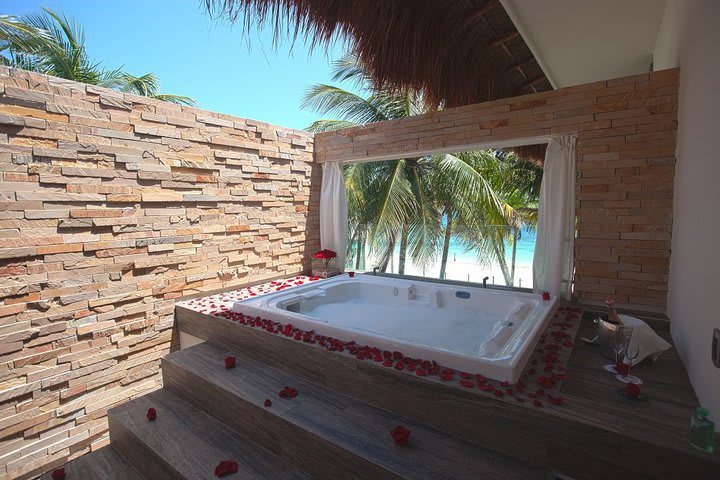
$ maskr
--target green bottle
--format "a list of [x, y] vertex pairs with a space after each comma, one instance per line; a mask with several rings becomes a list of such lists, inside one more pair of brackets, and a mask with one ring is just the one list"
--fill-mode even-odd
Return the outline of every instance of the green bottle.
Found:
[[713, 450], [714, 434], [714, 423], [707, 418], [709, 414], [708, 410], [702, 407], [697, 407], [694, 415], [690, 420], [690, 444], [697, 449], [712, 455]]

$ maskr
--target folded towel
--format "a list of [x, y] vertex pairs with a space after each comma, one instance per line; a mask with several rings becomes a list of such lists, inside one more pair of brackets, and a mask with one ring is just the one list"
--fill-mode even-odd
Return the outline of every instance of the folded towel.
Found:
[[[634, 328], [630, 343], [631, 352], [637, 345], [639, 348], [639, 354], [633, 361], [634, 366], [646, 358], [656, 359], [661, 353], [671, 347], [670, 344], [654, 332], [654, 330], [643, 321], [637, 318], [625, 315], [618, 315], [626, 326]], [[629, 360], [625, 358], [624, 363], [629, 364]]]

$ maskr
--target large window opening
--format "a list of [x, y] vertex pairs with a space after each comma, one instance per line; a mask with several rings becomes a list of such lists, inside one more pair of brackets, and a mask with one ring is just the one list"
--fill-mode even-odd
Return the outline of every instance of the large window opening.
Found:
[[532, 266], [535, 247], [535, 233], [542, 176], [542, 155], [544, 145], [511, 149], [487, 149], [396, 160], [349, 164], [343, 168], [348, 199], [348, 250], [346, 270], [370, 271], [375, 268], [382, 272], [479, 283], [486, 277], [489, 284], [513, 287], [533, 288]]

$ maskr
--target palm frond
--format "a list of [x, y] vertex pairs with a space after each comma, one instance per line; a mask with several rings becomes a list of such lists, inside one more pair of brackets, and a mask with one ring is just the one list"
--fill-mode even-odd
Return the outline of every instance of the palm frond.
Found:
[[339, 87], [321, 84], [317, 84], [309, 88], [301, 99], [301, 108], [309, 108], [324, 114], [333, 114], [344, 120], [359, 124], [371, 123], [389, 119], [382, 110], [382, 105], [371, 97], [367, 99]]
[[317, 133], [321, 132], [332, 131], [352, 127], [357, 125], [357, 123], [349, 121], [343, 120], [319, 119], [321, 120], [317, 120], [304, 129], [307, 131]]
[[43, 7], [42, 11], [29, 14], [19, 19], [6, 15], [0, 16], [0, 56], [3, 64], [84, 83], [102, 86], [178, 104], [195, 106], [197, 102], [186, 96], [159, 93], [159, 83], [155, 74], [147, 74], [140, 77], [136, 77], [124, 72], [122, 68], [106, 70], [100, 63], [91, 61], [86, 50], [84, 29], [75, 19]]

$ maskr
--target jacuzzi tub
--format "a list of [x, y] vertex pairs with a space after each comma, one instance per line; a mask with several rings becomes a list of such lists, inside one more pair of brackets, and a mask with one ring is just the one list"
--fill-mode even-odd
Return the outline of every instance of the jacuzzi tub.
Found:
[[505, 290], [477, 288], [362, 274], [357, 274], [353, 279], [343, 275], [303, 286], [237, 302], [233, 306], [233, 311], [286, 323], [305, 330], [313, 330], [318, 334], [389, 350], [398, 350], [407, 356], [432, 360], [443, 366], [471, 373], [478, 373], [500, 381], [517, 382], [526, 363], [557, 304], [557, 297], [545, 302], [539, 295]]

